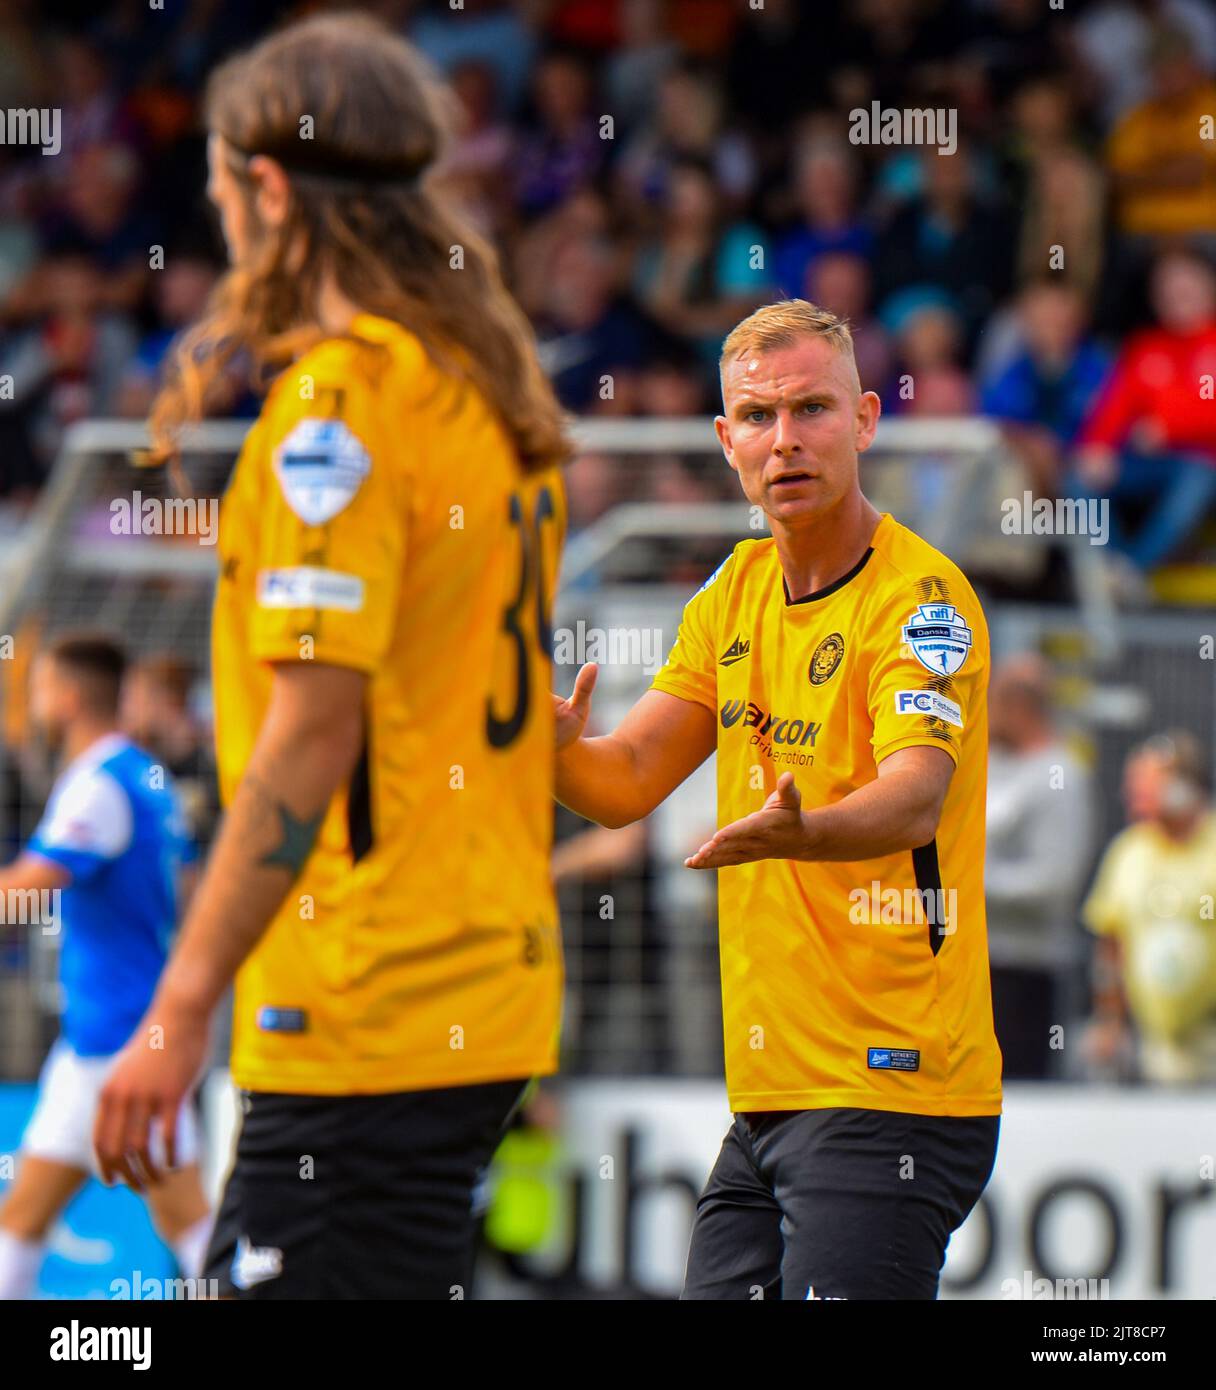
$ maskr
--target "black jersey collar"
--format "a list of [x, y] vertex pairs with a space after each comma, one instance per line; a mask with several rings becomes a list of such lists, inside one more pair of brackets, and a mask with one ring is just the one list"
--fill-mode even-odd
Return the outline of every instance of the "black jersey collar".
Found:
[[867, 548], [863, 555], [855, 565], [847, 572], [831, 583], [796, 600], [791, 599], [784, 574], [781, 575], [786, 607], [805, 604], [820, 600], [834, 593], [855, 578], [864, 568], [874, 552], [872, 546]]

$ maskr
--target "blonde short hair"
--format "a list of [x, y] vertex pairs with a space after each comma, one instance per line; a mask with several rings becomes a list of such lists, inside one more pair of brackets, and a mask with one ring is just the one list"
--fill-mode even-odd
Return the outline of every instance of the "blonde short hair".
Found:
[[822, 307], [803, 299], [788, 299], [762, 306], [736, 325], [723, 342], [719, 363], [720, 378], [724, 377], [726, 363], [750, 354], [789, 346], [800, 337], [811, 336], [823, 339], [836, 351], [854, 361], [853, 340], [847, 320]]

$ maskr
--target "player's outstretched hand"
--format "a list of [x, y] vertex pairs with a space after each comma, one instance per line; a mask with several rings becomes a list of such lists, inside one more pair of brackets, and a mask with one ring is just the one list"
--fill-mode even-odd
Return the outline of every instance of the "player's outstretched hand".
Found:
[[567, 700], [552, 694], [556, 724], [556, 745], [559, 751], [582, 736], [590, 713], [591, 699], [599, 667], [594, 663], [587, 663], [582, 666], [577, 676], [571, 696]]
[[806, 844], [801, 808], [801, 797], [791, 772], [785, 772], [779, 777], [776, 787], [761, 809], [722, 828], [693, 855], [684, 861], [686, 868], [711, 869], [768, 859], [797, 859], [802, 857]]
[[150, 1137], [154, 1126], [163, 1137], [165, 1167], [171, 1171], [176, 1165], [176, 1122], [179, 1109], [204, 1064], [208, 1040], [207, 1022], [173, 1014], [155, 1005], [122, 1051], [101, 1092], [92, 1138], [102, 1180], [109, 1185], [122, 1180], [138, 1192], [163, 1179], [159, 1156], [152, 1158]]

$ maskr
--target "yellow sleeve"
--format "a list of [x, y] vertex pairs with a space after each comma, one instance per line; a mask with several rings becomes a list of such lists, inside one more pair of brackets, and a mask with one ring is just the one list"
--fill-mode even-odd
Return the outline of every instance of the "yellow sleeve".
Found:
[[405, 560], [410, 447], [397, 433], [390, 441], [384, 428], [385, 408], [370, 377], [358, 369], [357, 348], [331, 343], [305, 359], [275, 386], [263, 451], [256, 562], [256, 602], [251, 628], [251, 656], [266, 661], [306, 659], [371, 672], [381, 663], [390, 643]]
[[728, 585], [733, 553], [718, 568], [685, 606], [676, 639], [671, 649], [666, 663], [655, 676], [650, 687], [705, 706], [714, 714], [717, 710], [717, 612]]
[[962, 733], [974, 709], [981, 707], [986, 693], [989, 663], [987, 630], [981, 607], [968, 585], [928, 578], [899, 584], [875, 610], [866, 635], [869, 661], [867, 697], [872, 726], [871, 741], [876, 765], [896, 750], [912, 746], [933, 746], [943, 748], [958, 765]]
[[1080, 917], [1084, 926], [1096, 935], [1117, 937], [1123, 934], [1125, 921], [1122, 897], [1117, 890], [1121, 852], [1121, 837], [1117, 837], [1108, 847], [1103, 855], [1093, 884], [1080, 909]]

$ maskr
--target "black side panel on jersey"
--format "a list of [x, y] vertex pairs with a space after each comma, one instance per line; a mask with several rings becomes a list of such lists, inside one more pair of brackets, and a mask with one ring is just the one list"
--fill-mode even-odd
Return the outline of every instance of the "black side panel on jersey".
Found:
[[941, 892], [941, 880], [936, 841], [936, 837], [927, 844], [913, 849], [912, 853], [915, 878], [929, 922], [929, 941], [932, 953], [936, 956], [944, 939], [938, 918], [943, 900]]
[[368, 734], [365, 724], [364, 736], [359, 758], [352, 772], [349, 786], [347, 810], [348, 833], [353, 860], [356, 864], [371, 850], [374, 840], [371, 809], [371, 803]]

